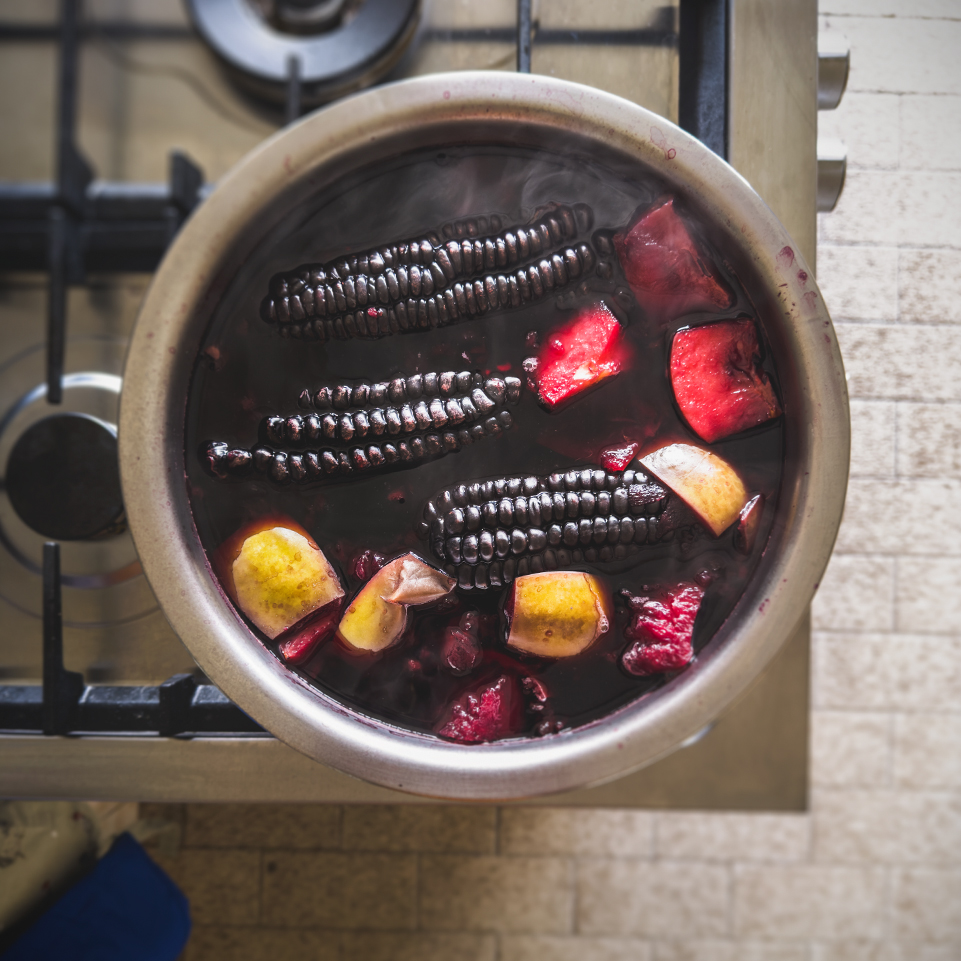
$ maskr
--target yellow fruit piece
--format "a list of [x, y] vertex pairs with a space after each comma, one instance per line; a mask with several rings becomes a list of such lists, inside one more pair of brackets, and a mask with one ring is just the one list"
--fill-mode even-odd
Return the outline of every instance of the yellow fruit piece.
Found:
[[245, 539], [232, 566], [232, 577], [237, 604], [252, 622], [271, 639], [276, 637], [314, 611], [343, 596], [344, 591], [335, 572], [322, 552], [300, 533], [280, 526], [256, 533]]
[[513, 606], [507, 643], [516, 649], [540, 656], [554, 658], [572, 656], [586, 649], [610, 627], [610, 608], [607, 595], [598, 579], [588, 573], [567, 571], [551, 571], [517, 577], [513, 584]]
[[338, 634], [342, 640], [356, 649], [371, 652], [378, 652], [390, 646], [402, 635], [406, 626], [407, 610], [405, 606], [390, 602], [381, 596], [382, 585], [375, 584], [376, 574], [348, 606], [338, 627]]
[[747, 491], [740, 477], [731, 465], [715, 454], [696, 446], [678, 443], [660, 449], [642, 458], [641, 462], [646, 470], [678, 495], [717, 537], [724, 532], [738, 517], [747, 500]]
[[370, 579], [347, 608], [338, 627], [338, 635], [349, 645], [359, 650], [377, 652], [387, 648], [401, 636], [406, 626], [408, 606], [423, 605], [440, 599], [454, 588], [456, 580], [435, 569], [410, 552], [388, 563]]

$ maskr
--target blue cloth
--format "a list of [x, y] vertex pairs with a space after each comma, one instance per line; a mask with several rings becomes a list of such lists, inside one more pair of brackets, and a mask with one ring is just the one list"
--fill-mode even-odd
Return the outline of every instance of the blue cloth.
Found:
[[125, 833], [117, 838], [110, 850], [98, 863], [93, 871], [68, 891], [2, 955], [2, 961], [169, 961], [175, 961], [185, 947], [191, 927], [188, 901], [172, 881], [151, 859], [133, 837]]

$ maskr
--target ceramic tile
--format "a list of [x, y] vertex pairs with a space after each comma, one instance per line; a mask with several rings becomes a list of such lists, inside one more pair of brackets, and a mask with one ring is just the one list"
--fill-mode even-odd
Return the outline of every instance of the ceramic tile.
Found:
[[653, 823], [653, 815], [643, 811], [631, 811], [516, 807], [503, 809], [501, 813], [500, 838], [500, 852], [506, 854], [543, 854], [634, 857], [650, 855]]
[[812, 604], [812, 627], [816, 630], [843, 631], [851, 630], [870, 631], [886, 631], [893, 629], [894, 613], [891, 597], [894, 587], [895, 562], [894, 558], [836, 554], [830, 560]]
[[891, 766], [891, 720], [888, 714], [816, 710], [811, 715], [811, 783], [817, 786], [878, 787], [888, 784]]
[[[957, 96], [934, 96], [919, 95], [899, 97], [900, 119], [900, 148], [899, 163], [902, 168], [917, 168], [931, 170], [961, 168], [961, 124], [957, 121], [961, 115], [961, 102]], [[954, 16], [959, 16], [956, 4]]]
[[341, 808], [335, 805], [231, 804], [188, 804], [186, 810], [185, 845], [189, 847], [275, 848], [306, 849], [338, 847], [340, 842]]
[[810, 849], [809, 823], [806, 815], [757, 813], [665, 812], [656, 816], [656, 853], [659, 858], [711, 861], [754, 860], [767, 861], [796, 861], [806, 859]]
[[355, 853], [267, 851], [264, 855], [263, 892], [263, 916], [266, 923], [294, 927], [320, 927], [354, 929], [413, 929], [416, 924], [416, 859], [409, 855]]
[[566, 934], [572, 928], [572, 871], [569, 861], [557, 858], [543, 858], [425, 855], [420, 860], [419, 908], [421, 926], [426, 929], [443, 930], [484, 930], [517, 933]]
[[610, 938], [523, 936], [504, 936], [501, 940], [501, 950], [499, 961], [574, 961], [652, 961], [653, 956], [650, 944], [642, 941]]
[[815, 859], [825, 862], [905, 863], [950, 864], [961, 861], [961, 797], [946, 793], [881, 790], [833, 790], [821, 789], [814, 792], [812, 803]]
[[903, 477], [961, 478], [961, 404], [952, 403], [930, 404], [911, 404], [902, 402], [897, 405], [897, 471]]
[[930, 788], [961, 789], [961, 714], [947, 714], [918, 713], [897, 715], [894, 720], [893, 778], [896, 786], [915, 789]]
[[879, 938], [884, 928], [886, 888], [884, 871], [873, 867], [858, 868], [815, 865], [781, 866], [737, 865], [734, 872], [734, 934], [740, 938], [796, 939], [852, 937]]
[[198, 925], [243, 926], [257, 924], [260, 914], [260, 882], [261, 856], [259, 851], [181, 849], [174, 857], [165, 857], [159, 848], [151, 851], [152, 856], [180, 888], [189, 900], [192, 920]]
[[862, 321], [893, 321], [897, 319], [898, 305], [898, 250], [893, 247], [832, 246], [821, 244], [817, 252], [817, 282], [833, 320], [837, 322]]
[[[832, 212], [819, 216], [819, 245], [845, 245], [852, 244], [891, 247], [899, 243], [899, 221], [896, 207], [901, 188], [901, 175], [896, 171], [876, 171], [858, 170], [847, 177], [837, 205]], [[878, 203], [879, 196], [888, 199], [884, 205]]]
[[[851, 43], [851, 74], [848, 87], [851, 92], [908, 93], [961, 93], [961, 73], [955, 53], [961, 46], [961, 23], [957, 19], [949, 20], [920, 19], [874, 15], [865, 17], [852, 16], [831, 23], [831, 27], [840, 29]], [[945, 5], [943, 0], [933, 8], [943, 12]], [[907, 8], [906, 0], [901, 0], [903, 11]]]
[[343, 827], [345, 848], [360, 850], [479, 853], [493, 853], [495, 847], [496, 809], [486, 806], [417, 805], [352, 805], [345, 808]]
[[896, 630], [949, 634], [961, 630], [961, 566], [955, 558], [937, 557], [903, 557], [898, 559], [897, 572], [897, 587], [895, 595], [896, 613]]
[[[961, 556], [961, 480], [950, 479], [936, 480], [887, 481], [854, 477], [849, 484], [842, 522], [835, 550], [844, 553], [857, 554], [876, 553], [880, 554]], [[919, 536], [917, 518], [923, 519], [923, 535]]]
[[915, 323], [940, 324], [961, 324], [961, 251], [946, 249], [900, 249], [898, 253], [898, 312], [900, 320]]
[[[851, 396], [859, 399], [904, 400], [928, 403], [939, 401], [961, 401], [961, 329], [954, 326], [840, 324], [836, 327]], [[927, 362], [932, 357], [938, 357], [937, 365]]]
[[283, 961], [341, 961], [340, 932], [322, 931], [308, 931], [285, 928], [253, 928], [223, 927], [194, 924], [190, 939], [181, 961]]
[[654, 961], [808, 961], [809, 957], [808, 946], [803, 943], [773, 941], [755, 942], [739, 940], [735, 941], [707, 940], [705, 941], [686, 941], [660, 942], [655, 945]]
[[380, 932], [358, 931], [343, 933], [341, 961], [451, 961], [498, 961], [496, 937], [489, 934], [406, 932]]
[[850, 469], [852, 476], [890, 477], [895, 471], [896, 446], [895, 439], [897, 406], [894, 402], [853, 399], [850, 403], [851, 425], [851, 456]]
[[577, 931], [590, 935], [668, 938], [682, 931], [693, 937], [725, 936], [730, 930], [729, 898], [730, 894], [729, 871], [723, 867], [697, 863], [658, 861], [584, 859], [578, 866], [577, 889]]
[[925, 942], [937, 942], [952, 941], [961, 944], [961, 870], [935, 870], [926, 868], [903, 869], [895, 875], [893, 930], [895, 937], [905, 940], [913, 940]]
[[818, 633], [813, 638], [813, 693], [815, 706], [845, 710], [894, 709], [908, 711], [957, 711], [957, 692], [961, 687], [961, 637], [910, 635], [838, 634]]
[[[846, 90], [837, 109], [818, 111], [818, 136], [842, 139], [847, 149], [848, 165], [853, 174], [854, 168], [894, 169], [898, 167], [899, 153], [899, 110], [901, 98], [897, 95], [867, 94]], [[820, 285], [822, 270], [822, 250], [818, 249], [818, 279]], [[843, 26], [832, 31], [844, 35]]]

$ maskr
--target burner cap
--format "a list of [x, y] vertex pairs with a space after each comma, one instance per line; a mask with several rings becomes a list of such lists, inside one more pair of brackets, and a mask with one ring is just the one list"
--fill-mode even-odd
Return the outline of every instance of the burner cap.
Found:
[[34, 424], [21, 435], [12, 449], [7, 464], [5, 485], [12, 505], [23, 522], [43, 536], [63, 540], [83, 540], [118, 532], [123, 529], [124, 513], [121, 492], [115, 433], [100, 420], [83, 414], [65, 413], [50, 416]]
[[238, 82], [259, 97], [282, 105], [285, 101], [292, 59], [299, 64], [297, 71], [304, 103], [316, 105], [365, 87], [384, 76], [396, 64], [414, 36], [420, 13], [420, 0], [187, 0], [187, 7], [200, 36], [227, 65]]

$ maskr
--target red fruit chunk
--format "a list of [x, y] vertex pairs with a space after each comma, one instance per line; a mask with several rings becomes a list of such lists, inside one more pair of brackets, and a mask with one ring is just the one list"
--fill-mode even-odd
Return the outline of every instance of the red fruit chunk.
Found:
[[670, 362], [671, 380], [677, 402], [690, 427], [708, 443], [730, 436], [779, 416], [781, 410], [772, 385], [759, 365], [760, 355], [756, 326], [751, 319], [741, 318], [736, 320], [723, 321], [678, 331], [673, 341]]
[[455, 627], [450, 627], [445, 632], [442, 654], [443, 661], [455, 676], [462, 676], [471, 672], [481, 660], [482, 652], [479, 642], [475, 636], [466, 633]]
[[636, 642], [622, 655], [622, 666], [631, 674], [641, 676], [681, 669], [689, 663], [693, 656], [692, 638], [695, 619], [705, 591], [696, 584], [683, 582], [674, 585], [664, 586], [646, 595], [635, 596], [623, 591], [633, 615], [631, 622], [625, 631], [625, 637]]
[[280, 640], [279, 651], [285, 661], [295, 664], [304, 663], [324, 641], [332, 637], [339, 622], [343, 598], [329, 604], [303, 623], [291, 629], [289, 636]]
[[647, 211], [622, 233], [615, 235], [614, 244], [621, 266], [635, 296], [641, 305], [658, 320], [667, 321], [692, 311], [728, 309], [735, 299], [717, 276], [714, 266], [697, 246], [684, 223], [675, 211], [673, 198], [668, 198]]
[[764, 506], [764, 496], [759, 494], [754, 497], [742, 508], [734, 534], [734, 547], [741, 553], [747, 555], [751, 553], [756, 539]]
[[480, 663], [482, 656], [482, 647], [479, 639], [480, 615], [477, 611], [467, 611], [460, 619], [457, 625], [448, 627], [445, 632], [442, 650], [442, 660], [456, 677], [468, 674]]
[[386, 560], [385, 556], [371, 550], [364, 550], [353, 557], [350, 564], [350, 573], [356, 579], [365, 583], [384, 566]]
[[502, 675], [497, 681], [483, 688], [467, 694], [453, 705], [449, 718], [439, 732], [442, 737], [466, 743], [474, 743], [494, 740], [511, 735], [517, 730], [520, 719], [521, 700], [514, 681]]
[[539, 400], [551, 410], [620, 371], [624, 367], [625, 357], [619, 347], [622, 326], [605, 305], [599, 303], [584, 311], [570, 324], [550, 335], [537, 360], [536, 370], [525, 367], [529, 376], [536, 379]]
[[618, 472], [625, 470], [636, 455], [639, 448], [639, 443], [632, 443], [622, 446], [609, 448], [603, 451], [600, 456], [600, 463], [607, 471]]

